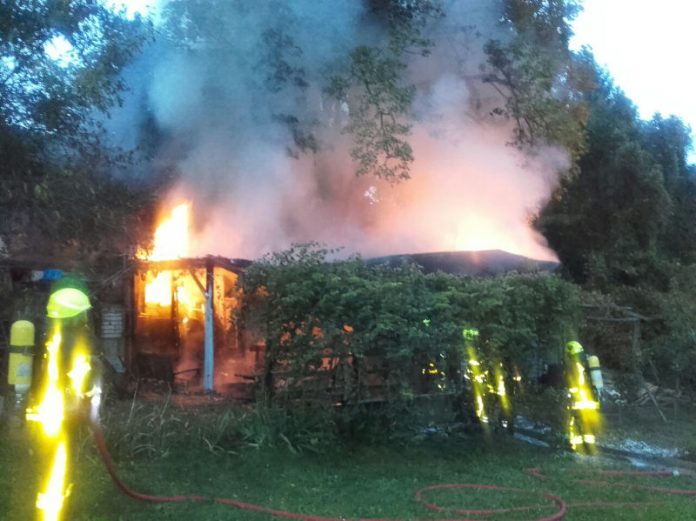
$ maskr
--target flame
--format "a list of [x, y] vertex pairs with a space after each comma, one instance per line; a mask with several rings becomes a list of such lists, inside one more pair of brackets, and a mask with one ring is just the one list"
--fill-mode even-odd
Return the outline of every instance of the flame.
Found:
[[166, 307], [171, 305], [171, 291], [172, 281], [171, 272], [167, 271], [159, 273], [146, 284], [145, 289], [145, 302], [149, 304], [155, 304], [162, 307]]
[[526, 254], [525, 245], [508, 230], [502, 229], [500, 225], [477, 216], [470, 215], [459, 220], [451, 234], [445, 234], [446, 248], [458, 251], [470, 251], [501, 250], [517, 254]]
[[170, 260], [185, 257], [189, 254], [189, 229], [191, 205], [187, 201], [178, 205], [172, 209], [168, 218], [158, 225], [154, 235], [154, 245], [153, 250], [148, 259], [153, 261], [166, 260]]
[[[153, 261], [170, 260], [185, 257], [189, 254], [189, 235], [191, 206], [189, 202], [183, 202], [172, 209], [168, 217], [158, 225], [154, 235], [154, 243], [152, 252], [148, 255], [144, 251], [139, 252], [138, 257]], [[145, 303], [166, 308], [171, 305], [172, 291], [172, 272], [164, 271], [155, 275], [151, 275], [145, 286]], [[177, 287], [177, 298], [180, 303], [188, 303], [189, 299], [184, 288]]]

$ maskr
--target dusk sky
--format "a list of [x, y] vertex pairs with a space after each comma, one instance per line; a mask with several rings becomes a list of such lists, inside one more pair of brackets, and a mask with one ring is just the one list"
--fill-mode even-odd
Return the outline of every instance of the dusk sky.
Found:
[[[591, 47], [599, 64], [607, 68], [617, 83], [638, 107], [642, 118], [649, 120], [656, 111], [666, 116], [676, 114], [696, 131], [696, 74], [693, 69], [693, 53], [696, 48], [696, 32], [693, 27], [693, 22], [696, 17], [696, 2], [689, 0], [664, 0], [657, 2], [650, 0], [584, 0], [584, 10], [574, 24], [575, 36], [571, 46], [576, 49], [586, 44]], [[692, 149], [691, 160], [696, 163], [696, 154]]]

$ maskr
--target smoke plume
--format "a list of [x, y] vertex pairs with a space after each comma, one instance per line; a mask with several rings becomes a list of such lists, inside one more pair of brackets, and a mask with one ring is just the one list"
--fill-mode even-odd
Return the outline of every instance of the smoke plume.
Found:
[[[132, 95], [118, 121], [146, 121], [158, 128], [159, 138], [147, 167], [153, 171], [166, 168], [177, 170], [180, 179], [162, 203], [166, 206], [184, 198], [193, 201], [196, 235], [194, 255], [214, 254], [250, 258], [300, 242], [315, 241], [367, 256], [430, 251], [500, 249], [540, 259], [556, 258], [530, 224], [531, 217], [549, 196], [559, 172], [568, 166], [565, 152], [550, 145], [525, 154], [511, 145], [511, 123], [491, 118], [490, 109], [502, 103], [498, 93], [481, 79], [480, 66], [484, 60], [483, 43], [492, 38], [505, 39], [495, 2], [487, 0], [452, 0], [444, 4], [446, 16], [433, 22], [426, 35], [435, 42], [430, 57], [411, 56], [407, 76], [417, 88], [410, 140], [415, 156], [411, 179], [394, 185], [369, 177], [357, 177], [349, 153], [351, 136], [342, 132], [348, 120], [347, 108], [323, 93], [327, 78], [346, 63], [349, 52], [358, 45], [380, 45], [384, 37], [359, 0], [294, 0], [286, 2], [215, 2], [217, 9], [198, 44], [185, 49], [162, 35], [132, 71]], [[304, 152], [294, 147], [287, 115], [297, 116], [296, 127], [311, 129], [318, 141], [318, 152]], [[287, 77], [281, 80], [273, 77], [273, 49], [281, 49]]]

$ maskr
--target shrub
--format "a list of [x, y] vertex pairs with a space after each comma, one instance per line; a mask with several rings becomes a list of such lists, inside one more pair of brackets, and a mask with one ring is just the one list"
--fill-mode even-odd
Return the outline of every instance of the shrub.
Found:
[[[533, 374], [542, 358], [557, 352], [566, 340], [574, 336], [579, 318], [579, 290], [552, 274], [510, 275], [484, 279], [459, 277], [442, 273], [426, 274], [412, 264], [397, 268], [371, 267], [359, 259], [327, 262], [329, 252], [310, 245], [297, 247], [267, 257], [251, 266], [241, 278], [246, 297], [243, 319], [246, 326], [265, 339], [267, 348], [262, 384], [262, 398], [267, 405], [293, 409], [319, 403], [328, 408], [333, 404], [354, 405], [383, 401], [394, 405], [377, 410], [382, 416], [378, 422], [387, 435], [403, 428], [388, 411], [423, 392], [440, 391], [455, 395], [461, 391], [462, 327], [475, 327], [480, 330], [480, 357], [505, 361], [523, 374]], [[365, 422], [365, 411], [358, 407], [342, 407], [340, 420], [345, 432], [357, 433]], [[423, 377], [423, 368], [432, 363], [438, 377]]]

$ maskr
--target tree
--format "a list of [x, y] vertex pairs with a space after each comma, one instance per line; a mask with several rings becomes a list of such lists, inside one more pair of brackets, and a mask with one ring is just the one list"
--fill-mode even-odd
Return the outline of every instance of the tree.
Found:
[[[695, 389], [688, 370], [694, 359], [694, 323], [692, 299], [696, 258], [696, 233], [693, 226], [696, 215], [696, 173], [693, 165], [688, 165], [687, 155], [691, 145], [688, 128], [676, 117], [665, 119], [657, 115], [650, 121], [641, 121], [634, 105], [613, 83], [608, 74], [595, 65], [595, 88], [585, 93], [584, 100], [590, 112], [586, 128], [586, 149], [580, 158], [576, 172], [562, 180], [552, 198], [537, 218], [536, 223], [560, 258], [567, 275], [594, 293], [599, 292], [615, 306], [629, 307], [647, 319], [641, 325], [642, 367], [633, 367], [669, 384]], [[631, 363], [618, 359], [624, 369], [631, 368]]]
[[[130, 21], [92, 0], [32, 2], [24, 0], [10, 0], [0, 5], [0, 186], [0, 235], [10, 253], [18, 254], [80, 245], [79, 251], [97, 250], [110, 243], [109, 236], [122, 230], [123, 221], [137, 206], [135, 192], [121, 183], [108, 179], [108, 172], [114, 165], [128, 160], [128, 154], [109, 149], [104, 142], [103, 118], [111, 106], [120, 102], [119, 95], [125, 87], [119, 75], [136, 53], [149, 32], [149, 25], [141, 19]], [[56, 57], [50, 48], [61, 45], [65, 50], [63, 57]]]
[[573, 161], [577, 160], [584, 148], [584, 136], [583, 127], [587, 117], [587, 111], [580, 95], [593, 85], [586, 55], [572, 53], [567, 46], [572, 33], [570, 23], [579, 11], [579, 4], [572, 0], [505, 0], [503, 4], [502, 24], [514, 35], [507, 40], [491, 39], [484, 48], [489, 61], [484, 71], [484, 81], [496, 88], [504, 100], [504, 105], [494, 109], [492, 114], [512, 119], [515, 123], [514, 143], [521, 148], [550, 142], [560, 144], [569, 152]]
[[[440, 21], [449, 14], [441, 0], [366, 0], [351, 2], [346, 27], [359, 24], [335, 40], [317, 44], [305, 35], [326, 31], [323, 26], [312, 26], [318, 19], [307, 15], [305, 2], [290, 3], [277, 0], [262, 3], [185, 0], [172, 0], [166, 7], [166, 33], [171, 43], [182, 48], [193, 61], [205, 64], [202, 88], [227, 109], [204, 115], [207, 121], [222, 128], [228, 123], [219, 113], [236, 112], [251, 119], [249, 127], [264, 127], [272, 140], [284, 133], [288, 138], [288, 154], [297, 158], [301, 152], [315, 153], [326, 143], [320, 139], [338, 127], [350, 138], [349, 153], [355, 163], [355, 174], [375, 176], [393, 183], [410, 178], [414, 155], [410, 136], [414, 120], [413, 103], [417, 90], [413, 79], [415, 70], [431, 52], [435, 44], [447, 45]], [[584, 62], [568, 51], [569, 24], [578, 8], [574, 0], [507, 0], [496, 5], [504, 19], [505, 32], [511, 36], [487, 44], [488, 64], [481, 78], [500, 92], [501, 100], [492, 115], [510, 118], [516, 123], [514, 141], [521, 146], [552, 143], [568, 147], [575, 158], [582, 147], [582, 127], [586, 114], [577, 94], [582, 87]], [[247, 106], [236, 106], [226, 90], [226, 77], [233, 77]], [[319, 2], [312, 9], [325, 10], [328, 2]], [[492, 27], [479, 27], [488, 38]], [[426, 91], [430, 86], [423, 81], [418, 87]], [[324, 15], [319, 23], [324, 24], [332, 17]], [[250, 106], [254, 107], [251, 115], [243, 113]]]
[[[300, 152], [317, 152], [320, 144], [315, 134], [318, 126], [325, 122], [312, 104], [317, 100], [309, 94], [318, 92], [326, 96], [325, 101], [337, 101], [347, 109], [349, 122], [341, 129], [352, 137], [351, 155], [357, 164], [356, 175], [368, 174], [394, 181], [408, 178], [413, 152], [407, 139], [410, 129], [409, 116], [415, 89], [403, 79], [407, 67], [405, 55], [412, 52], [426, 53], [430, 42], [420, 33], [427, 19], [440, 15], [439, 2], [435, 0], [404, 2], [393, 0], [365, 0], [368, 23], [375, 33], [364, 39], [371, 44], [354, 44], [331, 55], [330, 59], [318, 63], [313, 49], [303, 49], [299, 41], [306, 27], [301, 8], [278, 0], [257, 6], [252, 3], [206, 2], [173, 0], [166, 7], [168, 41], [185, 48], [187, 52], [212, 66], [215, 71], [224, 71], [235, 76], [263, 109], [254, 116], [262, 120], [269, 110], [271, 122], [286, 127], [293, 142], [288, 144], [288, 153], [296, 158]], [[247, 29], [244, 40], [236, 37], [236, 28], [242, 19]], [[206, 88], [215, 88], [216, 77], [206, 78]], [[225, 93], [218, 90], [216, 94], [224, 98]]]
[[392, 182], [396, 182], [410, 178], [410, 166], [414, 159], [413, 150], [407, 139], [411, 129], [409, 116], [416, 89], [414, 85], [404, 83], [403, 76], [408, 67], [404, 56], [411, 54], [428, 55], [433, 42], [423, 36], [423, 29], [427, 22], [444, 14], [438, 1], [428, 0], [401, 2], [394, 0], [373, 0], [370, 4], [373, 16], [385, 27], [387, 34], [384, 44], [377, 46], [359, 46], [351, 52], [349, 70], [333, 77], [326, 92], [349, 107], [350, 122], [344, 130], [355, 138], [350, 156], [358, 163], [357, 175], [371, 174]]
[[672, 211], [660, 240], [660, 247], [669, 258], [684, 264], [696, 262], [696, 229], [693, 225], [696, 220], [696, 166], [688, 164], [688, 153], [692, 146], [690, 130], [680, 119], [673, 116], [665, 119], [658, 114], [652, 120], [643, 123], [641, 135], [643, 145], [660, 167], [663, 172], [665, 187], [670, 196]]
[[383, 50], [362, 46], [354, 50], [350, 56], [351, 66], [348, 75], [333, 78], [327, 92], [340, 101], [346, 102], [350, 108], [350, 122], [345, 129], [354, 139], [351, 155], [358, 165], [356, 175], [372, 174], [378, 177], [392, 182], [410, 178], [410, 165], [414, 159], [413, 151], [407, 140], [412, 125], [405, 122], [409, 112], [415, 91], [414, 86], [400, 86], [400, 74], [407, 66], [392, 54]]
[[617, 284], [633, 285], [650, 279], [656, 284], [661, 284], [657, 266], [658, 240], [670, 215], [671, 203], [665, 187], [661, 168], [641, 143], [641, 126], [634, 106], [609, 78], [599, 74], [597, 88], [588, 95], [587, 99], [591, 112], [587, 125], [587, 149], [580, 159], [578, 173], [563, 180], [549, 203], [542, 211], [537, 221], [537, 225], [558, 254], [565, 268], [573, 279], [605, 290]]

